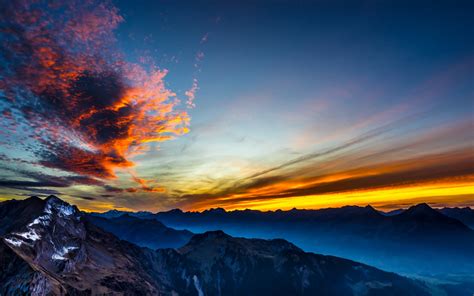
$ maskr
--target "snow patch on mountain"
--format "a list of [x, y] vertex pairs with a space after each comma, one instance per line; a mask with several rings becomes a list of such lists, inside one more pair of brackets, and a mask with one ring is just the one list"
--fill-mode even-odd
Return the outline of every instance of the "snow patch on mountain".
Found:
[[64, 246], [66, 247], [62, 247], [62, 249], [53, 254], [51, 258], [54, 260], [68, 260], [67, 256], [66, 258], [65, 256], [71, 251], [79, 249], [77, 248], [79, 247], [71, 246]]
[[34, 229], [30, 229], [26, 232], [20, 233], [15, 233], [15, 235], [20, 236], [28, 240], [35, 241], [41, 239], [41, 237]]
[[64, 202], [58, 198], [57, 197], [53, 197], [48, 199], [45, 207], [45, 213], [49, 214], [53, 214], [53, 209], [57, 214], [59, 217], [63, 217], [70, 216], [76, 213], [76, 209], [72, 206]]
[[18, 246], [16, 247], [21, 246], [21, 245], [23, 242], [13, 237], [9, 238], [4, 238], [4, 241], [11, 245]]
[[34, 225], [40, 224], [45, 226], [49, 225], [49, 224], [51, 217], [48, 215], [42, 215], [44, 216], [40, 216], [34, 220], [34, 221], [29, 224], [28, 223], [28, 227], [32, 227]]
[[[44, 227], [49, 226], [52, 220], [54, 215], [62, 218], [70, 216], [76, 213], [76, 208], [64, 202], [56, 197], [48, 198], [44, 209], [43, 214], [36, 218], [30, 223], [26, 227], [26, 231], [22, 232], [17, 232], [11, 233], [9, 237], [5, 238], [4, 240], [11, 245], [16, 246], [20, 246], [24, 243], [31, 246], [35, 242], [42, 238], [41, 231], [43, 231]], [[58, 255], [57, 258], [62, 257]]]
[[198, 293], [198, 296], [204, 296], [204, 294], [199, 280], [197, 276], [195, 275], [194, 274], [193, 279], [194, 286]]

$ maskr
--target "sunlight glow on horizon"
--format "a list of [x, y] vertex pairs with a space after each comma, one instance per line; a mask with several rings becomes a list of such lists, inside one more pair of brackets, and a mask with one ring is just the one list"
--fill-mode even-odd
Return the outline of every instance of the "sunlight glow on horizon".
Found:
[[474, 199], [474, 176], [470, 176], [464, 180], [454, 180], [450, 182], [444, 181], [422, 184], [406, 186], [400, 186], [397, 188], [382, 188], [370, 190], [361, 190], [328, 194], [314, 195], [271, 199], [259, 201], [257, 197], [254, 201], [244, 202], [239, 202], [239, 197], [234, 199], [232, 205], [215, 203], [211, 205], [195, 208], [187, 209], [193, 211], [202, 211], [214, 207], [219, 207], [229, 210], [242, 210], [246, 209], [261, 210], [289, 210], [294, 208], [301, 209], [318, 209], [332, 207], [341, 207], [347, 205], [352, 205], [363, 206], [370, 205], [377, 209], [392, 210], [416, 204], [425, 202], [442, 206], [444, 205], [448, 206], [453, 203], [472, 202]]

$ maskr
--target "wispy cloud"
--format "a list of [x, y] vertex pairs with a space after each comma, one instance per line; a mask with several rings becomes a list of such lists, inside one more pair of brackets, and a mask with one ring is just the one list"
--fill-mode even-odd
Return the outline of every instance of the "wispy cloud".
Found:
[[[436, 183], [451, 184], [454, 189], [460, 183], [463, 194], [467, 194], [465, 184], [474, 177], [474, 163], [472, 145], [465, 139], [472, 135], [471, 122], [464, 121], [440, 128], [411, 139], [405, 136], [404, 142], [400, 142], [395, 146], [380, 145], [380, 149], [367, 149], [366, 147], [379, 143], [381, 139], [392, 130], [393, 124], [388, 124], [323, 151], [310, 153], [267, 169], [259, 171], [245, 178], [232, 182], [230, 186], [226, 186], [198, 194], [186, 194], [181, 196], [181, 206], [192, 209], [201, 209], [218, 206], [229, 208], [239, 208], [268, 205], [269, 209], [278, 200], [287, 200], [290, 205], [298, 206], [296, 199], [307, 198], [303, 201], [305, 206], [324, 204], [322, 198], [339, 194], [351, 195], [355, 192], [371, 192], [384, 191], [389, 188], [394, 191], [403, 188], [404, 194], [413, 199], [420, 193], [419, 188], [425, 188], [424, 194], [428, 192], [434, 197], [445, 194], [445, 185], [441, 186], [438, 191], [426, 185]], [[456, 144], [448, 146], [441, 150], [435, 148], [445, 141]], [[362, 201], [355, 198], [346, 202], [357, 203]], [[278, 206], [282, 206], [282, 202], [277, 202]]]

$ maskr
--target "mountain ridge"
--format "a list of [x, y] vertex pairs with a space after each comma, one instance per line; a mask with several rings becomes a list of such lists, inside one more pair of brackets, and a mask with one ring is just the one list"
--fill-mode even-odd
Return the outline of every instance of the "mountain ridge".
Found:
[[[41, 201], [44, 207], [40, 213], [35, 213], [19, 222], [10, 219], [9, 224], [22, 225], [13, 231], [2, 235], [0, 248], [8, 248], [0, 254], [0, 295], [32, 294], [37, 295], [81, 295], [104, 294], [147, 295], [193, 295], [202, 293], [208, 295], [255, 295], [263, 293], [278, 295], [312, 295], [317, 292], [322, 295], [430, 295], [431, 288], [424, 283], [382, 271], [366, 265], [336, 257], [306, 253], [285, 240], [273, 240], [234, 238], [222, 232], [210, 232], [194, 236], [186, 245], [179, 249], [164, 249], [152, 250], [121, 240], [91, 223], [74, 207], [55, 198]], [[25, 210], [29, 204], [36, 204], [35, 200], [28, 200], [13, 204], [15, 208]], [[8, 264], [9, 260], [17, 261], [16, 268]], [[0, 204], [0, 211], [4, 210], [5, 204]], [[10, 211], [14, 207], [8, 204]]]
[[[200, 212], [186, 212], [175, 210], [146, 215], [140, 218], [155, 219], [174, 229], [188, 229], [196, 233], [214, 230], [222, 230], [234, 236], [267, 238], [283, 238], [292, 242], [307, 251], [343, 257], [368, 264], [382, 269], [411, 274], [437, 274], [445, 271], [447, 266], [454, 271], [461, 273], [474, 271], [474, 259], [470, 248], [474, 248], [474, 231], [459, 220], [448, 216], [426, 204], [419, 204], [390, 215], [381, 213], [372, 207], [346, 206], [339, 208], [329, 208], [317, 210], [260, 211], [256, 210], [242, 210], [226, 211], [222, 209], [212, 209]], [[439, 257], [436, 261], [430, 260], [433, 256]]]

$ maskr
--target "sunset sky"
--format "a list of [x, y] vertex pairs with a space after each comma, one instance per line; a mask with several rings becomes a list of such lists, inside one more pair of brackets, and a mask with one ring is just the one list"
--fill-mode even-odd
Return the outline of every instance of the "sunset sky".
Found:
[[104, 211], [111, 209], [156, 211], [169, 209], [202, 210], [213, 207], [269, 210], [299, 208], [316, 208], [369, 204], [384, 211], [426, 201], [433, 206], [474, 206], [474, 2], [428, 1], [214, 1], [77, 1], [68, 2], [18, 1], [7, 4], [0, 14], [0, 200], [55, 194], [85, 210]]

